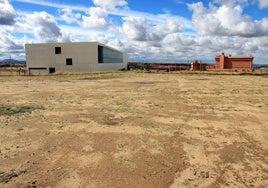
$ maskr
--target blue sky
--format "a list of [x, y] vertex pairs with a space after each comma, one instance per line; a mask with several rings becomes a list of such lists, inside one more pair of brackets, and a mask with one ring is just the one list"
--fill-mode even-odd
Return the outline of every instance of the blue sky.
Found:
[[210, 63], [214, 63], [214, 57], [222, 52], [233, 55], [254, 56], [254, 63], [268, 64], [268, 0], [213, 0], [209, 1], [185, 0], [91, 0], [85, 1], [79, 0], [75, 1], [71, 0], [60, 1], [50, 0], [0, 0], [0, 60], [10, 57], [18, 59], [25, 59], [24, 43], [58, 42], [97, 41], [124, 51], [128, 53], [131, 61], [170, 62], [188, 63], [196, 59]]

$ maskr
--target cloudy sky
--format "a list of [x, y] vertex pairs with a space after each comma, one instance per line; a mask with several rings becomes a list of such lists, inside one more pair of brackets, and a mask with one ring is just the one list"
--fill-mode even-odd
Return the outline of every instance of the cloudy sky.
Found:
[[97, 41], [127, 52], [130, 56], [130, 61], [165, 62], [177, 62], [186, 63], [196, 59], [210, 63], [214, 63], [214, 57], [222, 52], [234, 55], [251, 55], [255, 56], [254, 63], [268, 64], [268, 0], [214, 0], [208, 1], [186, 0], [77, 0], [0, 0], [0, 59], [10, 58], [25, 59], [24, 43], [57, 42]]

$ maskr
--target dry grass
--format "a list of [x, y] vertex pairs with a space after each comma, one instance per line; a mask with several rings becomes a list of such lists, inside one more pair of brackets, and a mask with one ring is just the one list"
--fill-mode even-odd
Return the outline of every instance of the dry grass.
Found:
[[268, 116], [268, 79], [267, 75], [258, 76], [224, 73], [216, 74], [180, 72], [171, 74], [118, 72], [101, 74], [68, 74], [44, 76], [0, 76], [1, 87], [0, 99], [0, 187], [147, 187], [267, 187], [268, 183]]

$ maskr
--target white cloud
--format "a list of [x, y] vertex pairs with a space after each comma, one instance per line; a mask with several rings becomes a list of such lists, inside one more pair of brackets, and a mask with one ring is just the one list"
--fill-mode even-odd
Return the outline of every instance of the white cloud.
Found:
[[10, 54], [11, 55], [13, 59], [14, 58], [20, 59], [23, 58], [24, 52], [24, 43], [22, 39], [18, 39], [13, 36], [8, 32], [0, 28], [0, 39], [1, 43], [0, 48], [0, 59], [4, 59], [9, 58]]
[[243, 10], [241, 6], [237, 5], [233, 7], [225, 5], [220, 6], [219, 8], [212, 5], [208, 8], [204, 7], [203, 3], [199, 2], [199, 3], [188, 4], [188, 7], [194, 12], [192, 17], [194, 25], [198, 31], [202, 34], [207, 34], [227, 36], [236, 36], [247, 37], [262, 36], [267, 35], [268, 30], [267, 17], [259, 21], [254, 20], [250, 17], [246, 15], [243, 15]]
[[55, 20], [55, 18], [51, 15], [43, 11], [44, 12], [34, 12], [33, 14], [27, 15], [27, 19], [29, 23], [30, 24], [31, 24], [34, 29], [35, 34], [38, 39], [39, 37], [39, 40], [47, 42], [54, 42], [63, 40], [66, 41], [66, 36], [63, 36], [63, 35]]
[[119, 50], [124, 50], [124, 44], [121, 40], [117, 39], [113, 39], [115, 40], [105, 40], [107, 41], [103, 43], [109, 46], [111, 46]]
[[16, 12], [12, 6], [9, 2], [8, 0], [0, 0], [0, 25], [13, 25], [15, 22]]
[[218, 3], [224, 5], [230, 6], [234, 6], [238, 4], [241, 5], [245, 6], [248, 5], [248, 0], [214, 0], [215, 3]]
[[107, 14], [106, 10], [100, 7], [91, 7], [89, 10], [89, 16], [82, 16], [82, 20], [81, 26], [86, 28], [90, 27], [99, 28], [103, 28], [107, 26], [108, 25]]
[[79, 13], [73, 13], [72, 9], [68, 8], [66, 8], [61, 10], [60, 11], [61, 15], [60, 16], [61, 19], [65, 21], [65, 22], [69, 24], [73, 23], [78, 22], [78, 21], [81, 17], [81, 14]]
[[262, 8], [268, 8], [268, 0], [259, 0], [259, 7]]
[[159, 33], [163, 33], [163, 35], [167, 34], [172, 33], [182, 32], [184, 28], [186, 28], [187, 27], [184, 22], [181, 22], [181, 20], [174, 16], [166, 15], [162, 15], [158, 16], [163, 19], [161, 20], [164, 20], [164, 23], [158, 23], [155, 27], [155, 32]]
[[123, 32], [125, 36], [132, 40], [139, 41], [145, 41], [150, 42], [151, 45], [156, 46], [157, 46], [160, 41], [167, 35], [171, 33], [178, 33], [183, 31], [184, 25], [178, 20], [176, 18], [169, 15], [158, 15], [166, 22], [162, 23], [163, 22], [155, 23], [150, 23], [146, 18], [138, 17], [127, 17], [123, 18], [122, 32]]
[[113, 9], [117, 7], [126, 7], [128, 3], [124, 0], [93, 0], [93, 3], [97, 6], [98, 6], [108, 9]]
[[145, 19], [146, 18], [136, 17], [126, 17], [125, 19], [124, 17], [124, 22], [122, 26], [123, 31], [126, 36], [130, 39], [139, 41], [143, 41], [150, 40], [149, 38], [149, 34], [148, 32], [149, 26]]

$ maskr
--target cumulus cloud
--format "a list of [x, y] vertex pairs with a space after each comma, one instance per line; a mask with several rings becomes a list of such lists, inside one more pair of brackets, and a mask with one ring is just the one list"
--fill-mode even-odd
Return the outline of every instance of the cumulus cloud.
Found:
[[125, 45], [124, 44], [121, 40], [117, 39], [115, 39], [113, 40], [108, 41], [104, 44], [108, 44], [106, 45], [111, 46], [115, 48], [120, 50], [124, 50]]
[[60, 16], [61, 20], [62, 19], [69, 24], [77, 22], [81, 17], [81, 14], [80, 13], [76, 13], [76, 14], [72, 12], [72, 9], [68, 8], [60, 10], [61, 15]]
[[136, 17], [125, 17], [124, 20], [124, 22], [122, 26], [123, 31], [127, 37], [133, 40], [142, 41], [150, 40], [149, 37], [148, 29], [150, 28], [148, 24], [145, 19], [146, 18]]
[[123, 21], [122, 30], [125, 36], [132, 40], [139, 41], [144, 41], [151, 42], [150, 44], [155, 46], [159, 42], [168, 34], [182, 32], [184, 27], [179, 20], [176, 19], [171, 16], [161, 15], [163, 16], [159, 16], [166, 22], [162, 23], [152, 24], [142, 17], [127, 17], [123, 18]]
[[266, 0], [259, 0], [259, 7], [262, 8], [268, 8], [268, 1]]
[[108, 9], [113, 9], [117, 7], [126, 7], [128, 3], [124, 0], [93, 0], [93, 3], [97, 6], [98, 6]]
[[14, 9], [11, 4], [10, 4], [8, 0], [0, 0], [0, 25], [13, 25], [15, 22], [16, 13]]
[[230, 6], [234, 6], [238, 4], [241, 5], [245, 6], [248, 5], [248, 0], [214, 0], [215, 3], [218, 3], [224, 5]]
[[[34, 12], [34, 13], [27, 16], [27, 18], [34, 28], [35, 35], [40, 39], [46, 42], [55, 42], [61, 40], [62, 40], [63, 35], [55, 20], [55, 18], [51, 15], [45, 12]], [[65, 39], [63, 40], [66, 40], [66, 36]]]
[[0, 28], [0, 48], [0, 59], [4, 59], [9, 58], [10, 55], [12, 55], [12, 58], [20, 58], [18, 59], [24, 58], [24, 43], [22, 40], [18, 39], [17, 39], [8, 32], [3, 30]]
[[166, 35], [166, 34], [182, 32], [185, 27], [184, 23], [179, 19], [176, 17], [171, 16], [167, 15], [158, 16], [161, 18], [164, 20], [165, 20], [164, 23], [157, 24], [154, 28], [155, 32], [158, 33], [162, 33], [162, 35]]
[[81, 26], [86, 28], [90, 27], [99, 28], [103, 28], [107, 26], [108, 24], [107, 16], [107, 12], [104, 8], [98, 7], [91, 7], [89, 11], [89, 16], [82, 16], [82, 20]]
[[262, 20], [257, 21], [246, 15], [243, 15], [243, 10], [241, 6], [235, 5], [234, 7], [225, 5], [218, 7], [212, 5], [208, 8], [204, 7], [203, 2], [197, 2], [199, 3], [188, 4], [188, 6], [193, 12], [192, 18], [194, 25], [198, 31], [202, 34], [207, 34], [229, 36], [235, 36], [248, 37], [263, 36], [267, 35], [268, 29], [267, 18], [263, 18]]

